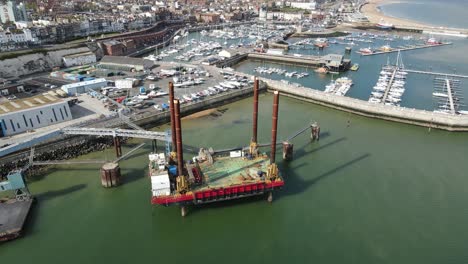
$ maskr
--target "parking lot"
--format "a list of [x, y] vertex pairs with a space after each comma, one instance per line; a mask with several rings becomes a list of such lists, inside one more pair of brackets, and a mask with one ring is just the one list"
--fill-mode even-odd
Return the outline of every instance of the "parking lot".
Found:
[[[214, 95], [245, 87], [252, 86], [253, 81], [243, 77], [231, 74], [227, 71], [220, 71], [220, 69], [213, 66], [181, 64], [166, 62], [153, 69], [140, 84], [130, 89], [110, 89], [105, 93], [111, 98], [126, 105], [137, 113], [153, 111], [160, 111], [167, 107], [169, 102], [168, 97], [169, 81], [174, 83], [175, 97], [183, 103], [188, 103], [201, 100]], [[185, 81], [187, 85], [182, 85]]]

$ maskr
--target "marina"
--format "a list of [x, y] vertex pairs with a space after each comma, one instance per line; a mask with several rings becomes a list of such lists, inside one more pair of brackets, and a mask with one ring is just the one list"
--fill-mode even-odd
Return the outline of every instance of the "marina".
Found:
[[434, 88], [435, 92], [432, 94], [437, 101], [438, 107], [434, 112], [451, 114], [453, 115], [460, 114], [465, 114], [468, 112], [461, 110], [460, 112], [460, 107], [461, 105], [459, 101], [462, 99], [460, 91], [460, 80], [454, 79], [450, 79], [448, 77], [444, 78], [434, 78]]

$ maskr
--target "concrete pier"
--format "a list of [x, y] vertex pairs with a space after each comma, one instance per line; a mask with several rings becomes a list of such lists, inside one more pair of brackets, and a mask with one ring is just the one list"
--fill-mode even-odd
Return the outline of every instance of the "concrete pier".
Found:
[[343, 96], [338, 96], [309, 88], [303, 87], [296, 87], [291, 85], [287, 85], [279, 81], [269, 80], [271, 79], [261, 78], [267, 85], [268, 89], [280, 91], [283, 95], [344, 111], [368, 117], [376, 118], [403, 123], [421, 126], [441, 129], [449, 131], [468, 131], [468, 115], [452, 115], [437, 113], [429, 111], [393, 106], [382, 104], [375, 104], [361, 100]]
[[451, 81], [448, 79], [446, 79], [445, 82], [446, 87], [449, 101], [450, 109], [452, 115], [455, 115], [456, 113], [455, 107], [454, 105], [453, 94], [451, 86]]
[[405, 68], [404, 71], [411, 73], [414, 73], [428, 75], [441, 76], [446, 77], [463, 78], [468, 78], [468, 75], [455, 74], [445, 73], [434, 72], [426, 71], [414, 70]]
[[345, 59], [342, 55], [333, 54], [329, 54], [324, 56], [311, 56], [303, 55], [299, 57], [297, 56], [285, 55], [281, 55], [262, 53], [248, 53], [247, 56], [248, 59], [260, 60], [271, 61], [279, 63], [284, 63], [289, 64], [306, 66], [315, 68], [324, 66], [332, 70], [337, 71], [345, 71], [349, 69], [351, 65], [351, 61], [349, 59]]
[[34, 199], [32, 199], [25, 201], [21, 201], [11, 200], [4, 203], [0, 203], [0, 241], [6, 241], [14, 239], [20, 236], [22, 232], [25, 222], [31, 208]]
[[383, 104], [385, 103], [389, 93], [393, 84], [395, 79], [395, 75], [396, 75], [398, 69], [396, 67], [392, 70], [392, 74], [384, 93], [381, 103]]
[[369, 56], [385, 54], [397, 52], [402, 51], [407, 51], [421, 49], [437, 47], [449, 45], [452, 45], [452, 43], [442, 43], [438, 44], [424, 45], [406, 48], [396, 48], [389, 51], [381, 51], [365, 54], [362, 53], [358, 51], [356, 52], [364, 56]]

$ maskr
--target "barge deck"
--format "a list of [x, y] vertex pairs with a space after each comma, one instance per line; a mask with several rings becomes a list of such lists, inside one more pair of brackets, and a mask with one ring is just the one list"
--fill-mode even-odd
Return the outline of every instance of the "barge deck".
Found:
[[[256, 158], [240, 157], [213, 157], [213, 163], [211, 164], [207, 161], [199, 163], [191, 168], [189, 174], [195, 174], [200, 173], [203, 180], [201, 185], [192, 184], [191, 190], [184, 194], [174, 194], [158, 196], [153, 196], [151, 204], [168, 205], [176, 203], [183, 204], [200, 204], [233, 199], [257, 195], [261, 195], [273, 190], [281, 188], [285, 183], [279, 174], [275, 181], [269, 181], [266, 177], [271, 158], [263, 154]], [[189, 182], [195, 182], [195, 177], [189, 176]]]

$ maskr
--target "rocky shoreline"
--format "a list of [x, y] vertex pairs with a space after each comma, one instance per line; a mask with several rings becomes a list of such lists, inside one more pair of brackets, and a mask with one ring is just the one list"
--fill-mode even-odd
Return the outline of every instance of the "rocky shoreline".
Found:
[[[73, 137], [52, 145], [47, 145], [45, 148], [34, 153], [34, 160], [40, 161], [63, 160], [71, 159], [86, 154], [96, 151], [101, 151], [113, 146], [113, 138], [109, 137]], [[0, 163], [0, 180], [6, 179], [8, 173], [13, 170], [25, 167], [29, 161], [29, 155], [21, 155], [14, 159]], [[40, 165], [42, 166], [33, 166], [28, 169], [26, 174], [28, 178], [41, 173], [47, 170], [50, 166]], [[127, 140], [125, 139], [121, 139], [121, 143]]]

